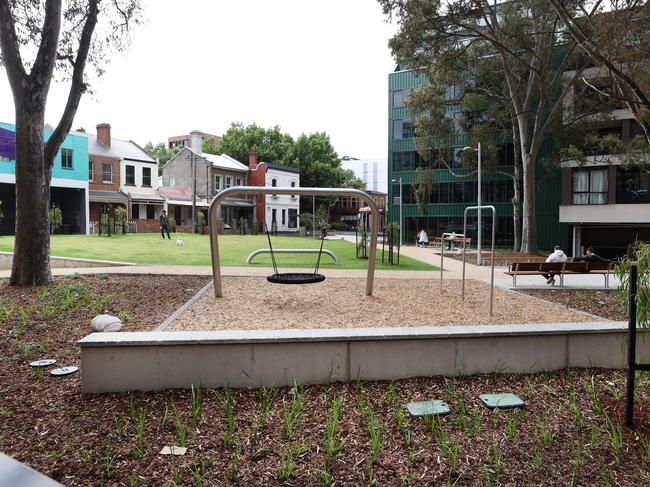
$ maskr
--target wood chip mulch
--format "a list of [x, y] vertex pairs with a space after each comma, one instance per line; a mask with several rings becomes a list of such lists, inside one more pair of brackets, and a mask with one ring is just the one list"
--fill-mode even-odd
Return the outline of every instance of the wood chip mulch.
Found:
[[465, 301], [461, 301], [461, 284], [459, 280], [446, 280], [442, 289], [438, 280], [376, 279], [372, 296], [365, 296], [365, 279], [333, 278], [318, 284], [298, 286], [283, 286], [269, 283], [262, 277], [224, 277], [224, 298], [216, 300], [210, 289], [203, 295], [170, 326], [169, 330], [272, 329], [299, 328], [403, 327], [426, 326], [504, 324], [593, 321], [593, 317], [552, 303], [547, 304], [507, 290], [495, 288], [493, 317], [489, 313], [490, 285], [477, 281], [466, 281]]
[[626, 321], [628, 317], [627, 309], [623, 303], [617, 290], [598, 290], [590, 289], [586, 290], [576, 289], [556, 289], [528, 289], [516, 290], [520, 293], [533, 296], [547, 300], [554, 303], [559, 303], [571, 308], [587, 312], [604, 318], [608, 320], [621, 321]]
[[[97, 395], [81, 395], [79, 373], [58, 379], [28, 365], [29, 359], [53, 357], [62, 365], [78, 363], [77, 339], [87, 333], [89, 320], [97, 310], [127, 314], [126, 329], [151, 329], [207, 282], [204, 277], [112, 276], [60, 279], [47, 288], [12, 288], [0, 281], [0, 355], [0, 451], [30, 465], [67, 486], [97, 486], [248, 485], [252, 486], [357, 485], [401, 486], [476, 485], [606, 485], [619, 486], [650, 485], [650, 379], [641, 373], [636, 382], [636, 429], [622, 428], [625, 379], [621, 371], [573, 370], [531, 375], [492, 374], [458, 378], [431, 377], [388, 382], [357, 383], [261, 390], [203, 390], [193, 396], [189, 390]], [[404, 405], [410, 400], [445, 399], [453, 413], [437, 422], [404, 416]], [[490, 412], [479, 403], [479, 393], [514, 392], [527, 402], [525, 410]], [[158, 454], [165, 445], [188, 446], [185, 456], [173, 457]], [[340, 416], [332, 415], [340, 401]], [[287, 424], [293, 424], [293, 433], [288, 435]]]

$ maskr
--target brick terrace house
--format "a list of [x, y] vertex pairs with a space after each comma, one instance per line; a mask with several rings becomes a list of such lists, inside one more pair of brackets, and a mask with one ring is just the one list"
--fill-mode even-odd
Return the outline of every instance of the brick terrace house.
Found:
[[88, 177], [91, 190], [90, 203], [91, 221], [98, 221], [104, 208], [121, 206], [127, 208], [129, 219], [136, 223], [138, 232], [155, 232], [159, 230], [158, 218], [163, 208], [164, 200], [158, 193], [158, 161], [148, 154], [137, 143], [112, 137], [110, 124], [102, 123], [97, 126], [97, 135], [87, 134], [89, 151]]
[[[300, 196], [278, 195], [269, 194], [264, 196], [256, 196], [256, 218], [258, 222], [266, 224], [267, 228], [271, 229], [274, 221], [277, 225], [277, 231], [294, 233], [298, 231], [299, 225]], [[249, 155], [249, 181], [251, 186], [288, 187], [300, 187], [300, 174], [299, 169], [289, 166], [263, 162], [258, 162], [256, 154], [252, 151]]]
[[[366, 204], [360, 199], [355, 197], [345, 196], [338, 197], [338, 199], [336, 204], [330, 213], [331, 221], [346, 223], [352, 226], [355, 226], [359, 215], [359, 210]], [[382, 217], [386, 214], [386, 206], [387, 194], [379, 191], [366, 191], [372, 197], [378, 207]]]
[[[195, 167], [197, 207], [207, 215], [207, 210], [210, 200], [221, 190], [229, 187], [246, 185], [248, 181], [248, 167], [236, 160], [224, 154], [220, 155], [209, 154], [200, 152], [201, 145], [200, 132], [196, 131], [191, 133], [194, 138], [191, 147], [184, 147], [162, 167], [162, 187], [161, 194], [167, 198], [168, 213], [175, 217], [177, 225], [191, 227], [191, 220], [193, 181], [192, 163]], [[245, 218], [250, 224], [253, 216], [253, 204], [250, 198], [234, 196], [226, 198], [221, 205], [221, 218], [225, 224], [234, 229], [238, 228], [240, 218]]]

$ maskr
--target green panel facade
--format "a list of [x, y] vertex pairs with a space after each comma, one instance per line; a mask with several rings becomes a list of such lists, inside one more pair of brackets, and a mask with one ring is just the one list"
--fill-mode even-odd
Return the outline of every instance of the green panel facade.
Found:
[[[463, 209], [476, 204], [476, 176], [463, 178], [454, 176], [446, 169], [434, 169], [433, 173], [436, 184], [426, 218], [422, 216], [410, 191], [415, 180], [415, 167], [420, 164], [425, 165], [413, 154], [415, 150], [409, 112], [402, 105], [402, 100], [408, 96], [408, 90], [421, 86], [426, 81], [410, 70], [391, 72], [389, 79], [388, 107], [389, 111], [388, 140], [388, 213], [390, 221], [399, 221], [399, 204], [395, 204], [395, 197], [399, 197], [399, 186], [398, 181], [401, 176], [404, 194], [403, 217], [405, 243], [413, 243], [418, 230], [424, 227], [429, 235], [438, 235], [446, 231], [462, 232]], [[560, 171], [550, 174], [540, 171], [538, 177], [537, 206], [538, 241], [540, 249], [549, 249], [558, 244], [566, 247], [569, 242], [569, 226], [558, 223], [561, 187]], [[513, 209], [510, 200], [512, 193], [512, 180], [505, 176], [486, 173], [482, 176], [483, 203], [495, 205], [497, 212], [497, 245], [510, 246], [513, 240]], [[485, 245], [489, 245], [491, 228], [491, 216], [485, 211], [483, 218], [483, 238]], [[461, 148], [472, 143], [467, 136], [459, 134], [452, 142], [455, 148]], [[475, 240], [476, 234], [475, 216], [468, 218], [468, 235]], [[512, 171], [512, 166], [503, 165], [500, 170], [506, 172]], [[463, 169], [454, 170], [459, 175], [465, 173]]]

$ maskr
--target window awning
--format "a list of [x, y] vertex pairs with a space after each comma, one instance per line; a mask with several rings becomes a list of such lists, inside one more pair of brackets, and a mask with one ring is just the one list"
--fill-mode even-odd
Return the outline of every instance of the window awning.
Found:
[[255, 204], [251, 201], [246, 200], [236, 199], [225, 198], [221, 204], [221, 206], [228, 207], [226, 206], [235, 207], [246, 207], [253, 208]]
[[128, 202], [127, 196], [120, 192], [116, 191], [101, 191], [89, 190], [89, 202], [110, 203], [117, 203], [126, 205]]
[[150, 194], [141, 194], [129, 193], [128, 195], [131, 201], [135, 203], [157, 205], [163, 205], [165, 201], [164, 198], [158, 195]]
[[[182, 200], [172, 200], [168, 199], [167, 202], [168, 205], [183, 206], [187, 206], [191, 207], [193, 205], [192, 201]], [[206, 202], [201, 200], [197, 200], [196, 202], [196, 206], [199, 207], [204, 208], [208, 208], [209, 206], [210, 205]]]

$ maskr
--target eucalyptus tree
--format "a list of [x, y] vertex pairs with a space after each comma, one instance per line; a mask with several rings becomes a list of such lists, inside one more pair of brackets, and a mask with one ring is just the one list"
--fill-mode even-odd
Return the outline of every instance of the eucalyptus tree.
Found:
[[400, 28], [389, 44], [399, 64], [413, 68], [424, 76], [436, 92], [432, 93], [432, 105], [424, 105], [420, 111], [414, 99], [409, 108], [416, 113], [427, 112], [444, 126], [446, 109], [432, 110], [441, 100], [441, 93], [454, 81], [462, 84], [471, 81], [474, 71], [491, 70], [498, 77], [503, 91], [494, 99], [498, 101], [504, 95], [517, 134], [516, 143], [522, 166], [522, 234], [521, 251], [534, 254], [537, 250], [536, 205], [536, 174], [542, 146], [556, 126], [568, 121], [563, 103], [580, 77], [584, 64], [576, 52], [576, 42], [563, 30], [560, 16], [546, 0], [525, 0], [504, 2], [491, 0], [378, 0], [389, 19], [397, 20]]
[[[4, 66], [14, 100], [16, 127], [16, 232], [11, 283], [17, 285], [43, 284], [51, 281], [49, 221], [50, 188], [53, 164], [61, 145], [69, 132], [82, 96], [89, 89], [91, 79], [103, 73], [111, 51], [121, 51], [128, 45], [132, 26], [140, 22], [141, 8], [138, 0], [0, 0], [0, 63]], [[68, 83], [69, 87], [65, 108], [52, 133], [45, 137], [45, 113], [52, 80]]]

